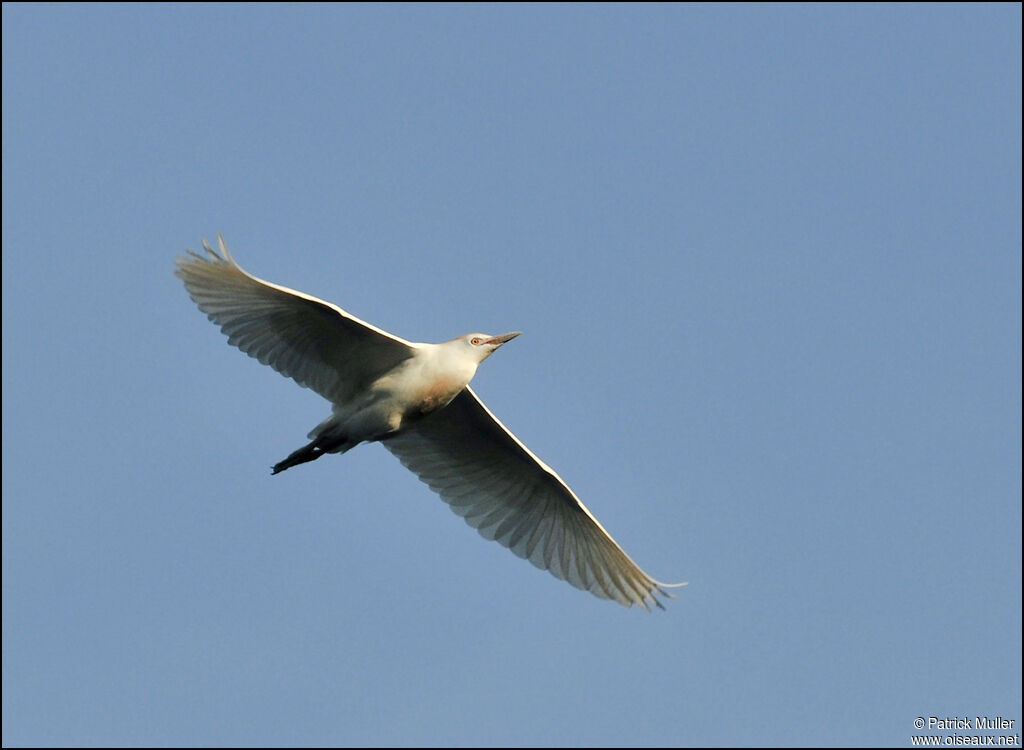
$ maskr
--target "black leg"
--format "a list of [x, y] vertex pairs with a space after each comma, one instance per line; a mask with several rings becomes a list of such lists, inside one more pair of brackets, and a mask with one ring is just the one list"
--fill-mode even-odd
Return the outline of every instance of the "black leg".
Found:
[[272, 474], [277, 474], [293, 466], [312, 461], [324, 455], [324, 451], [318, 447], [315, 442], [313, 442], [295, 451], [286, 458], [273, 466]]

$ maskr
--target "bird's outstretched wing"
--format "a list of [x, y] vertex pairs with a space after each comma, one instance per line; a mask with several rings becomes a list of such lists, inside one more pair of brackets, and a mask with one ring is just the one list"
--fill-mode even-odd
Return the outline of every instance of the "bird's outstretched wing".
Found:
[[204, 255], [189, 251], [190, 256], [178, 258], [176, 273], [197, 305], [229, 338], [229, 343], [336, 404], [344, 403], [355, 393], [361, 392], [379, 376], [410, 356], [416, 345], [392, 335], [353, 316], [336, 306], [300, 292], [261, 280], [245, 272], [232, 258], [219, 234], [219, 254], [203, 239]]
[[613, 599], [623, 605], [662, 606], [656, 595], [672, 596], [664, 588], [686, 584], [664, 584], [649, 577], [628, 557], [557, 474], [520, 442], [486, 407], [468, 386], [448, 405], [405, 430], [381, 442], [485, 538], [495, 540], [538, 567], [598, 597]]

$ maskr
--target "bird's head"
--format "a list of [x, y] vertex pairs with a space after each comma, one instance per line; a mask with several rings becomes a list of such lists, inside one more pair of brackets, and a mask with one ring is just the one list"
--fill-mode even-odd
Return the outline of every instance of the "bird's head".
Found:
[[497, 336], [493, 336], [482, 333], [469, 333], [457, 340], [474, 353], [478, 362], [481, 362], [506, 342], [520, 335], [522, 333], [517, 331]]

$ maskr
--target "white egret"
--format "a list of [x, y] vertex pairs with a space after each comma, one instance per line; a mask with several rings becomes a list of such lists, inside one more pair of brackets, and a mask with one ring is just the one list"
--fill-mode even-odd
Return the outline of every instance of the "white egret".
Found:
[[219, 235], [219, 254], [203, 239], [204, 256], [191, 251], [178, 259], [176, 273], [197, 305], [229, 338], [230, 344], [329, 400], [333, 406], [332, 414], [308, 434], [309, 442], [272, 467], [275, 474], [328, 453], [344, 453], [361, 442], [380, 442], [484, 536], [576, 587], [627, 606], [662, 606], [656, 595], [672, 596], [664, 589], [685, 584], [664, 584], [648, 576], [628, 557], [560, 477], [502, 425], [468, 385], [480, 363], [519, 332], [495, 336], [475, 332], [441, 344], [411, 343], [354, 317], [338, 307], [311, 296], [251, 276], [236, 263]]

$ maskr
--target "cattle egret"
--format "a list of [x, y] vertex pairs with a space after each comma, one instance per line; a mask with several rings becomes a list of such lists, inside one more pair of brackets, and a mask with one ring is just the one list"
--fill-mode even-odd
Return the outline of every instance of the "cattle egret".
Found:
[[665, 589], [686, 584], [665, 584], [651, 578], [630, 559], [559, 476], [524, 445], [490, 411], [468, 385], [481, 362], [520, 332], [494, 336], [474, 332], [441, 344], [411, 343], [354, 317], [337, 306], [249, 275], [236, 263], [219, 235], [219, 254], [203, 239], [204, 256], [192, 251], [177, 260], [177, 272], [194, 302], [228, 337], [229, 343], [332, 402], [332, 414], [308, 434], [309, 442], [272, 467], [275, 474], [328, 453], [343, 453], [363, 442], [380, 442], [487, 539], [496, 540], [519, 556], [576, 587], [626, 606], [662, 606], [657, 595], [672, 596]]

